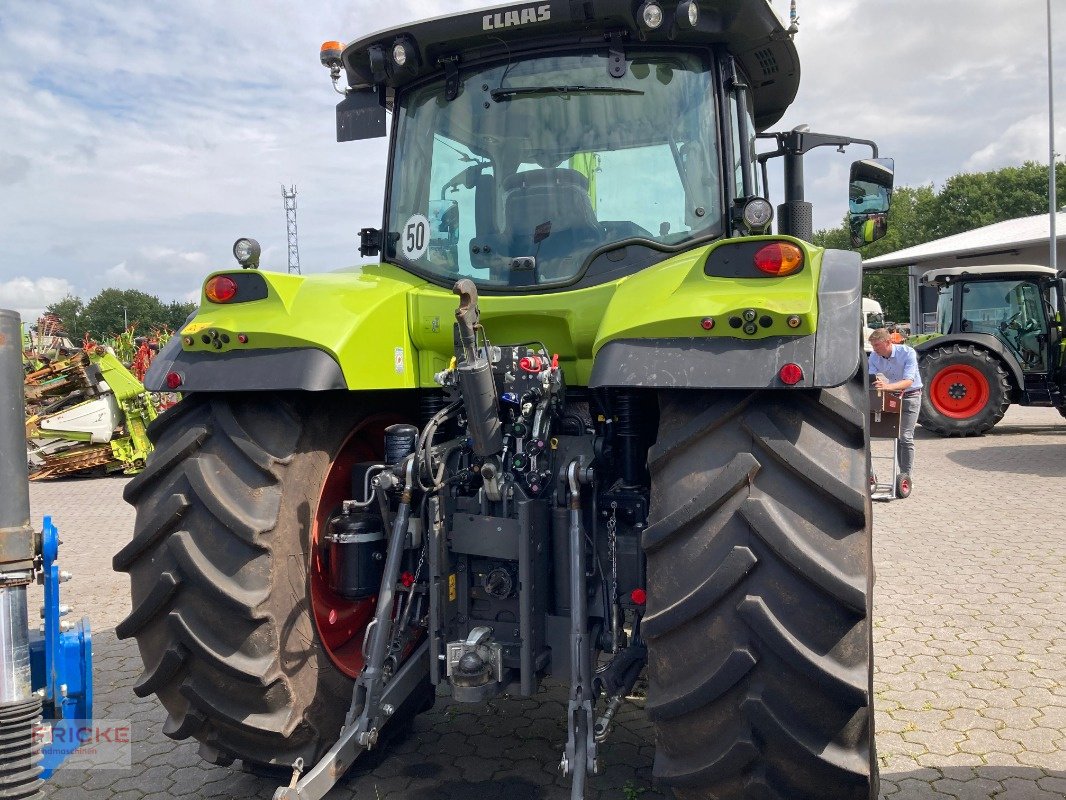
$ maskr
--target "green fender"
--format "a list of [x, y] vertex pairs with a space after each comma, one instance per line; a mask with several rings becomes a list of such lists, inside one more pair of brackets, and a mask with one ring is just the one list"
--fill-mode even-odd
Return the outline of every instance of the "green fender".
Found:
[[[861, 270], [855, 254], [821, 250], [799, 240], [777, 236], [726, 240], [680, 253], [632, 275], [591, 287], [532, 295], [481, 295], [481, 322], [492, 344], [539, 341], [559, 357], [570, 384], [711, 387], [774, 386], [782, 363], [799, 363], [805, 372], [800, 386], [834, 385], [847, 379], [858, 366]], [[155, 359], [144, 384], [152, 390], [204, 391], [249, 390], [410, 389], [435, 387], [433, 375], [446, 368], [453, 354], [454, 293], [389, 265], [379, 264], [330, 273], [303, 276], [259, 271], [265, 287], [248, 302], [210, 303], [204, 295], [198, 311]], [[797, 244], [805, 253], [804, 269], [786, 278], [708, 275], [709, 263], [729, 262], [766, 242], [784, 240]], [[751, 308], [762, 323], [751, 335], [730, 326], [730, 319]], [[819, 318], [831, 325], [820, 331]]]

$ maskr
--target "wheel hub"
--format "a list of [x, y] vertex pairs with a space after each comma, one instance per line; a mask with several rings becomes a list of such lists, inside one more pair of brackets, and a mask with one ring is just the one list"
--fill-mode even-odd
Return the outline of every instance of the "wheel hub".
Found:
[[350, 677], [356, 677], [363, 666], [363, 637], [374, 610], [376, 598], [352, 601], [335, 594], [329, 587], [328, 574], [320, 546], [329, 518], [344, 499], [350, 499], [352, 469], [357, 462], [380, 459], [381, 454], [378, 443], [382, 441], [384, 427], [398, 420], [390, 415], [378, 415], [367, 420], [351, 434], [327, 469], [313, 522], [310, 573], [310, 596], [312, 613], [322, 645], [335, 666]]
[[929, 397], [936, 411], [946, 417], [953, 419], [968, 419], [979, 415], [987, 406], [991, 398], [991, 386], [988, 379], [982, 371], [973, 365], [962, 363], [946, 364], [933, 376], [929, 390]]

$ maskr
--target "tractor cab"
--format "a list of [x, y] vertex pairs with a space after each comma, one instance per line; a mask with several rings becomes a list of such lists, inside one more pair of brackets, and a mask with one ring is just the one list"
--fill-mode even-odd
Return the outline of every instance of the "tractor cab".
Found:
[[697, 53], [650, 50], [632, 59], [621, 78], [608, 75], [608, 53], [566, 53], [537, 55], [472, 69], [463, 78], [463, 90], [448, 101], [443, 79], [412, 90], [400, 101], [383, 248], [385, 258], [411, 271], [449, 284], [469, 276], [487, 290], [570, 284], [583, 273], [587, 282], [662, 258], [692, 243], [721, 235], [725, 228], [712, 60]]
[[938, 289], [937, 334], [985, 334], [993, 337], [1005, 347], [1026, 373], [1048, 372], [1059, 365], [1060, 326], [1057, 320], [1057, 295], [1060, 283], [1053, 268], [1035, 265], [1018, 265], [1007, 267], [995, 266], [950, 268], [930, 271], [923, 278], [923, 282]]
[[[482, 293], [508, 294], [594, 286], [623, 277], [724, 237], [770, 233], [774, 213], [767, 198], [765, 160], [785, 156], [786, 198], [777, 232], [809, 240], [810, 208], [802, 199], [801, 168], [802, 154], [813, 147], [873, 142], [808, 133], [763, 134], [795, 97], [800, 73], [794, 42], [769, 4], [727, 0], [709, 8], [693, 2], [640, 4], [603, 0], [597, 3], [536, 5], [495, 13], [468, 12], [374, 34], [346, 45], [326, 42], [320, 55], [344, 99], [337, 107], [338, 140], [347, 141], [387, 135], [386, 110], [393, 114], [389, 175], [382, 228], [363, 230], [361, 251], [443, 287], [469, 277]], [[861, 190], [853, 172], [852, 194], [870, 195], [870, 202], [852, 203], [853, 226], [868, 228], [866, 242], [882, 237], [891, 183], [890, 161], [867, 160]], [[778, 137], [779, 151], [758, 155], [755, 140]]]

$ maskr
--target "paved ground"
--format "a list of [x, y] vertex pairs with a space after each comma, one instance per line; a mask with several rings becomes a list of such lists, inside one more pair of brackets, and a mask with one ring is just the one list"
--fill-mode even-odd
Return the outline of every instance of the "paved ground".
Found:
[[[1020, 800], [1060, 800], [1066, 796], [1066, 548], [1063, 535], [1066, 492], [1066, 424], [1055, 411], [1013, 409], [990, 437], [944, 441], [919, 434], [915, 494], [908, 500], [875, 506], [877, 584], [875, 625], [877, 733], [884, 797], [894, 800], [946, 798]], [[269, 798], [276, 782], [201, 763], [194, 744], [172, 742], [160, 733], [165, 715], [153, 699], [139, 700], [130, 691], [142, 667], [134, 644], [116, 641], [112, 627], [129, 611], [127, 577], [111, 573], [110, 558], [132, 532], [132, 512], [121, 501], [122, 478], [33, 484], [30, 495], [36, 525], [44, 513], [52, 514], [61, 531], [63, 567], [76, 573], [64, 596], [77, 615], [88, 614], [94, 627], [97, 717], [134, 720], [133, 768], [128, 771], [60, 772], [51, 780], [49, 794], [56, 799]], [[565, 688], [553, 687], [541, 702], [500, 700], [483, 709], [441, 703], [417, 721], [415, 734], [382, 763], [364, 765], [329, 796], [362, 800], [562, 800], [570, 795], [555, 770], [564, 737]], [[662, 796], [649, 785], [653, 746], [651, 732], [638, 709], [630, 709], [604, 752], [608, 775], [593, 780], [589, 799], [648, 800]]]

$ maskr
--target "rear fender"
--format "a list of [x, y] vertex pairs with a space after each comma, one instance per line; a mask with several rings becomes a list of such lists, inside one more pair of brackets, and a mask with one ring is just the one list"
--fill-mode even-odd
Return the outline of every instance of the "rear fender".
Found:
[[[844, 383], [858, 371], [862, 357], [861, 260], [857, 254], [844, 251], [825, 251], [798, 240], [789, 240], [805, 249], [806, 267], [798, 274], [782, 278], [721, 278], [705, 276], [702, 259], [687, 266], [687, 272], [674, 280], [652, 269], [632, 277], [621, 286], [604, 317], [596, 347], [590, 386], [635, 386], [665, 388], [732, 389], [833, 387]], [[730, 326], [729, 319], [747, 308], [755, 309], [758, 320], [768, 316], [772, 324], [750, 336]], [[803, 380], [791, 387], [786, 387], [778, 373], [785, 363], [796, 363], [803, 369]], [[800, 326], [791, 330], [784, 321], [791, 315], [800, 316]], [[677, 331], [682, 324], [687, 335], [655, 335], [661, 332]], [[713, 329], [703, 330], [703, 319], [714, 319]], [[727, 248], [737, 246], [736, 240], [717, 246]]]
[[[311, 278], [283, 273], [259, 272], [266, 289], [251, 294], [252, 300], [228, 303], [215, 305], [202, 296], [200, 308], [154, 359], [145, 379], [145, 387], [153, 391], [246, 391], [414, 388], [417, 384], [417, 363], [408, 332], [407, 295], [412, 288], [425, 282], [389, 265], [370, 265], [363, 268], [315, 275]], [[175, 372], [175, 385], [168, 385], [167, 375]]]

